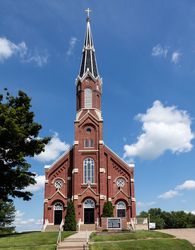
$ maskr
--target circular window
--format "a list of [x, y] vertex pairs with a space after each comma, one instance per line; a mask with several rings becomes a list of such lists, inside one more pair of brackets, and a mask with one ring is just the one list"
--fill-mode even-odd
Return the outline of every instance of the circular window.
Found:
[[118, 187], [124, 187], [125, 185], [125, 180], [122, 178], [118, 178], [116, 183]]
[[89, 127], [87, 127], [86, 130], [87, 133], [91, 133], [91, 128]]
[[63, 184], [62, 180], [56, 180], [55, 182], [55, 186], [58, 190], [59, 189], [63, 186]]

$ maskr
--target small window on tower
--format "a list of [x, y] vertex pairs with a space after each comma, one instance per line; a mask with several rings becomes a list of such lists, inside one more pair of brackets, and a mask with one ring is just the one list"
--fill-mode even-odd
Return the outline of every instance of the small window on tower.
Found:
[[85, 94], [85, 108], [89, 108], [88, 109], [92, 108], [92, 90], [90, 88], [86, 88], [84, 92]]
[[94, 144], [93, 139], [85, 139], [84, 142], [84, 147], [94, 147]]
[[89, 127], [87, 127], [86, 131], [89, 135], [91, 132], [91, 128]]

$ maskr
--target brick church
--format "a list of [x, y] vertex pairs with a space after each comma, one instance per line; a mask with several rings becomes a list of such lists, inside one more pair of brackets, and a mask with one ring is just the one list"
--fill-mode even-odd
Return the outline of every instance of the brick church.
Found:
[[[127, 224], [136, 216], [134, 186], [134, 165], [125, 162], [104, 143], [103, 138], [103, 122], [101, 106], [102, 88], [102, 80], [99, 75], [96, 58], [90, 23], [89, 12], [88, 13], [86, 28], [86, 32], [82, 54], [80, 71], [76, 81], [76, 118], [74, 122], [75, 134], [74, 145], [45, 171], [45, 180], [44, 215], [44, 226], [52, 226], [59, 225], [66, 214], [67, 202], [73, 199], [76, 214], [76, 218], [79, 229], [82, 224], [93, 224], [97, 227], [101, 227], [101, 219], [104, 203], [111, 200], [114, 208], [114, 217], [126, 218]], [[118, 131], [112, 131], [113, 135]]]

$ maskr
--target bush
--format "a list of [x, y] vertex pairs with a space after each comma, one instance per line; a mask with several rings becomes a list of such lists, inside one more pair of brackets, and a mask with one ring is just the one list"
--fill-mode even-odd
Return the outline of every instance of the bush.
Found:
[[102, 217], [113, 217], [113, 206], [111, 202], [109, 201], [105, 202], [104, 204]]
[[150, 214], [150, 221], [156, 223], [156, 227], [157, 229], [168, 228], [186, 228], [195, 227], [195, 215], [191, 214], [192, 213], [187, 213], [183, 211], [175, 211], [169, 212], [163, 211], [162, 212], [160, 208], [153, 208], [146, 212], [142, 211], [138, 217], [148, 217], [146, 216]]
[[74, 205], [72, 201], [71, 201], [69, 202], [68, 202], [66, 215], [65, 218], [64, 230], [67, 231], [76, 231], [76, 221], [75, 210]]

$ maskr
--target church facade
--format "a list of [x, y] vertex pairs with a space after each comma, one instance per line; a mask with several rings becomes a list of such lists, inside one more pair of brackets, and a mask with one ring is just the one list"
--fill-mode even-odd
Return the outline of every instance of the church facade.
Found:
[[54, 163], [49, 168], [45, 170], [45, 180], [44, 215], [44, 225], [59, 225], [65, 217], [66, 213], [67, 204], [69, 200], [73, 201], [75, 209], [77, 222], [79, 226], [83, 224], [94, 224], [98, 227], [101, 226], [101, 219], [104, 203], [111, 200], [114, 208], [114, 216], [125, 218], [127, 222], [136, 217], [134, 185], [134, 165], [125, 162], [104, 143], [103, 138], [103, 123], [101, 107], [102, 87], [102, 81], [98, 72], [94, 46], [91, 30], [89, 16], [87, 17], [86, 32], [79, 75], [76, 81], [76, 118], [74, 123], [75, 133], [74, 145], [66, 152]]

